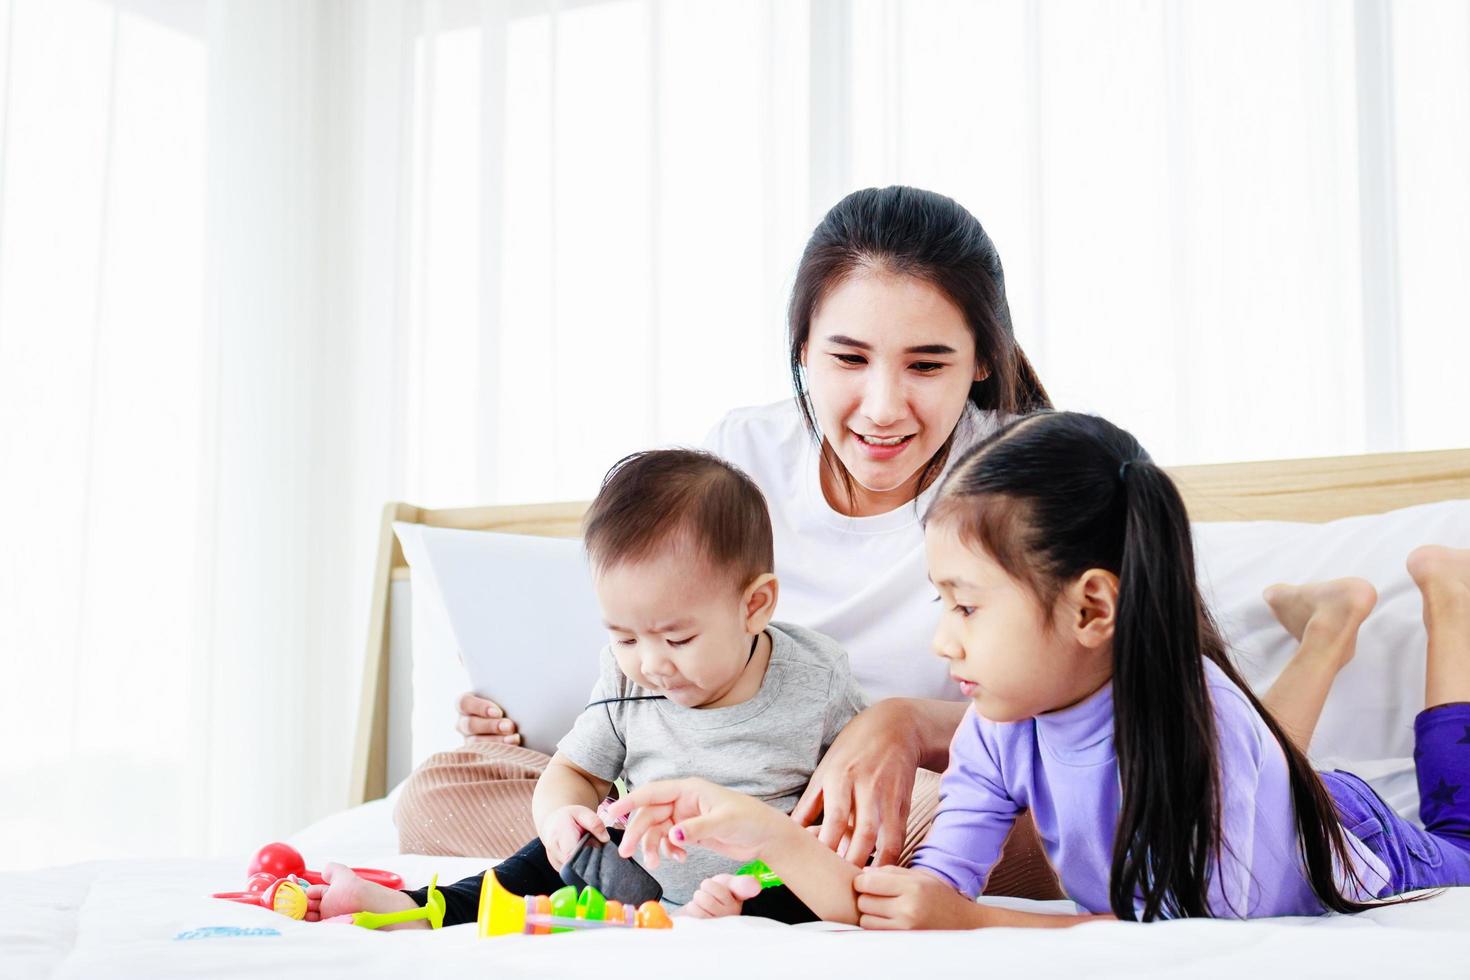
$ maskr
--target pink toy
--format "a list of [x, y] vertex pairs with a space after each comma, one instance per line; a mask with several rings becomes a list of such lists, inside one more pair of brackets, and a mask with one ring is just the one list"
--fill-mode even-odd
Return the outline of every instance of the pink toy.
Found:
[[[299, 851], [287, 844], [277, 842], [265, 845], [257, 852], [248, 869], [248, 874], [252, 876], [264, 872], [276, 879], [294, 876], [303, 878], [310, 884], [323, 884], [324, 880], [318, 871], [306, 869], [304, 860]], [[354, 872], [363, 879], [395, 889], [402, 887], [403, 881], [399, 875], [388, 871], [368, 868], [352, 868]]]
[[297, 920], [303, 920], [307, 914], [308, 902], [305, 889], [309, 883], [298, 877], [285, 877], [263, 882], [269, 875], [257, 874], [250, 881], [251, 890], [244, 892], [216, 893], [213, 897], [264, 907]]
[[[277, 842], [262, 847], [250, 863], [245, 891], [215, 893], [212, 897], [268, 908], [299, 920], [305, 917], [307, 905], [305, 890], [307, 886], [325, 884], [320, 872], [306, 869], [302, 855], [288, 844]], [[392, 872], [367, 868], [353, 868], [354, 872], [362, 878], [390, 888], [400, 888], [403, 882], [400, 876]]]

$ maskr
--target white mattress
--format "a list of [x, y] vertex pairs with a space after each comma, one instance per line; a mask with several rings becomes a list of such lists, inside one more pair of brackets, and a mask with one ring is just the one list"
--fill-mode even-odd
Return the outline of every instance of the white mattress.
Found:
[[[925, 980], [930, 976], [1127, 977], [1180, 973], [1206, 977], [1412, 975], [1460, 971], [1470, 962], [1470, 888], [1452, 889], [1422, 902], [1349, 917], [1263, 920], [1248, 923], [1192, 921], [1143, 926], [1105, 922], [1064, 931], [994, 930], [972, 933], [866, 933], [821, 925], [790, 927], [756, 919], [680, 920], [672, 932], [605, 931], [546, 937], [507, 937], [479, 941], [472, 925], [431, 932], [375, 933], [347, 926], [298, 923], [268, 911], [210, 899], [209, 892], [242, 886], [247, 857], [232, 860], [122, 861], [0, 875], [0, 977], [271, 975], [278, 977], [372, 976], [602, 976], [615, 964], [627, 975], [696, 977], [863, 976]], [[328, 818], [292, 838], [314, 868], [328, 858], [397, 870], [414, 886], [436, 871], [446, 881], [481, 869], [483, 861], [397, 855], [388, 801], [379, 801]], [[272, 931], [264, 935], [181, 939], [182, 934], [214, 925]]]

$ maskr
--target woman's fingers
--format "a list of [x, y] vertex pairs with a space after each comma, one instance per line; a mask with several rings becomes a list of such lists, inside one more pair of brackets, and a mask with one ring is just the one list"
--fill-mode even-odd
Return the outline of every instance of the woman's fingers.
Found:
[[808, 827], [812, 826], [822, 811], [823, 801], [823, 792], [820, 780], [813, 778], [808, 784], [805, 790], [790, 814], [791, 818], [801, 826]]
[[877, 801], [879, 820], [876, 842], [876, 852], [873, 863], [879, 866], [896, 865], [901, 855], [907, 833], [907, 804], [911, 804], [912, 789], [907, 797], [894, 794], [881, 795]]
[[465, 692], [459, 699], [458, 708], [459, 714], [483, 718], [500, 718], [504, 716], [504, 712], [499, 705], [488, 699], [471, 692]]
[[824, 791], [825, 807], [823, 817], [823, 828], [819, 836], [822, 843], [831, 850], [836, 851], [843, 837], [848, 832], [851, 813], [851, 783], [835, 791]]
[[517, 727], [515, 721], [501, 717], [492, 718], [466, 715], [461, 715], [456, 723], [458, 731], [462, 734], [469, 737], [482, 736], [504, 736], [516, 734]]
[[458, 706], [459, 715], [456, 725], [457, 730], [469, 741], [480, 742], [500, 742], [508, 744], [521, 744], [515, 721], [507, 717], [502, 708], [493, 701], [471, 693], [461, 695]]
[[519, 733], [505, 736], [499, 735], [481, 735], [469, 736], [465, 739], [467, 743], [488, 744], [497, 744], [518, 745], [522, 744], [522, 737]]
[[854, 789], [854, 819], [849, 840], [845, 850], [839, 851], [849, 863], [859, 867], [864, 866], [872, 852], [877, 841], [879, 826], [879, 817], [874, 796], [870, 788], [859, 783]]

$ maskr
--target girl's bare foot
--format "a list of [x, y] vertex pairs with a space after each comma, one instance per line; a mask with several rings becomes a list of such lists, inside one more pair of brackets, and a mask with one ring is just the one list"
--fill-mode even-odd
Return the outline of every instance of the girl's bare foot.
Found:
[[1355, 648], [1356, 633], [1376, 604], [1377, 594], [1372, 584], [1363, 579], [1350, 577], [1301, 585], [1278, 584], [1268, 587], [1263, 595], [1276, 618], [1303, 647], [1299, 654], [1319, 651], [1337, 658], [1339, 668], [1350, 660]]
[[1425, 707], [1454, 702], [1470, 701], [1470, 549], [1456, 549], [1435, 545], [1426, 545], [1415, 549], [1408, 557], [1406, 567], [1422, 593], [1424, 620], [1427, 636], [1426, 689]]
[[1424, 545], [1410, 552], [1405, 566], [1421, 591], [1442, 590], [1451, 594], [1458, 592], [1470, 597], [1470, 549], [1457, 549], [1436, 545]]
[[1337, 673], [1350, 661], [1355, 651], [1358, 629], [1376, 604], [1377, 594], [1371, 583], [1359, 578], [1346, 578], [1302, 585], [1276, 584], [1265, 590], [1264, 597], [1277, 619], [1299, 643], [1298, 649], [1261, 701], [1297, 747], [1306, 752]]
[[[308, 887], [308, 920], [324, 920], [361, 911], [378, 912], [394, 912], [412, 909], [418, 907], [407, 894], [359, 877], [350, 867], [335, 862], [326, 864], [322, 873], [327, 884]], [[389, 926], [384, 928], [427, 927], [427, 923], [421, 921]]]

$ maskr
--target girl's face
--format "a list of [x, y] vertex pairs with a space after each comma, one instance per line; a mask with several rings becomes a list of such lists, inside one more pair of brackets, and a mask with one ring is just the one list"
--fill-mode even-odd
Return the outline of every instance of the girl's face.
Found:
[[892, 510], [916, 498], [923, 468], [949, 438], [964, 410], [971, 384], [988, 376], [989, 367], [977, 364], [974, 339], [960, 309], [938, 288], [913, 277], [871, 271], [858, 273], [837, 286], [820, 304], [812, 319], [810, 336], [802, 355], [814, 414], [825, 440], [852, 478], [854, 498], [850, 503], [838, 480], [822, 467], [823, 490], [831, 506], [850, 516], [868, 516]]
[[1111, 644], [1117, 580], [1110, 573], [1094, 569], [1063, 589], [1052, 609], [1046, 610], [1027, 587], [1014, 579], [988, 555], [965, 544], [955, 531], [941, 523], [930, 523], [925, 534], [928, 568], [944, 608], [933, 642], [934, 652], [951, 663], [951, 675], [982, 717], [998, 723], [1019, 721], [1075, 704], [1100, 688], [1111, 677]]
[[766, 628], [773, 610], [776, 592], [774, 576], [764, 575], [744, 591], [683, 548], [671, 548], [642, 561], [615, 565], [594, 575], [594, 586], [620, 671], [630, 680], [685, 707], [719, 707], [744, 692], [742, 682], [750, 659], [752, 638]]

